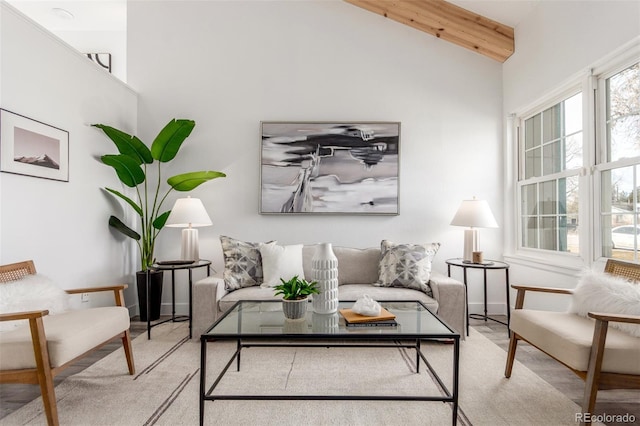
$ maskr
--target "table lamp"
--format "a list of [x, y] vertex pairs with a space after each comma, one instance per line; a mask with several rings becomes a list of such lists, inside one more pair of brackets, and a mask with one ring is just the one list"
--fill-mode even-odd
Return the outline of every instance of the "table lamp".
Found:
[[479, 241], [478, 228], [497, 228], [498, 225], [494, 217], [486, 200], [477, 200], [475, 197], [471, 200], [463, 200], [450, 225], [459, 226], [464, 226], [470, 228], [465, 230], [464, 239], [464, 252], [463, 261], [467, 263], [473, 263], [473, 252], [479, 252]]
[[176, 200], [165, 225], [168, 227], [185, 227], [182, 231], [181, 260], [186, 260], [199, 261], [199, 253], [198, 230], [194, 227], [210, 226], [212, 223], [200, 199], [188, 197]]

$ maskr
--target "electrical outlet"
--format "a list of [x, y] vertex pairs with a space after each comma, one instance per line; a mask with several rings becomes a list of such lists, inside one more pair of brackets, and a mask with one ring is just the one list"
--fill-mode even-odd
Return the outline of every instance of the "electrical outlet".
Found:
[[81, 296], [81, 302], [84, 303], [89, 302], [89, 293], [82, 293]]

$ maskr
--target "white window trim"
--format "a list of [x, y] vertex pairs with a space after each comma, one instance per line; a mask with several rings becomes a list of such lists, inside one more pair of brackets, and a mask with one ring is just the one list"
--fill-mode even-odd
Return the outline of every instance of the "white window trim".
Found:
[[[520, 155], [522, 141], [521, 137], [523, 130], [519, 129], [523, 124], [525, 120], [581, 92], [583, 96], [583, 153], [588, 135], [584, 123], [586, 123], [584, 115], [585, 94], [583, 81], [586, 79], [583, 72], [568, 80], [560, 87], [543, 97], [539, 101], [517, 111], [513, 114], [512, 127], [512, 133], [516, 138], [517, 143], [513, 144], [513, 160], [518, 166], [513, 175], [514, 225], [513, 229], [515, 233], [511, 255], [507, 255], [510, 262], [523, 263], [528, 264], [537, 268], [574, 275], [585, 266], [584, 247], [581, 241], [581, 253], [572, 253], [522, 247], [522, 237], [520, 219], [522, 215], [519, 191], [523, 185], [520, 176], [524, 159]], [[580, 182], [580, 199], [582, 199], [585, 182], [584, 153], [583, 156], [583, 167], [579, 170], [566, 170], [550, 175], [526, 179], [527, 184], [578, 175]], [[579, 216], [580, 223], [584, 223], [584, 209], [580, 209]]]
[[[596, 166], [596, 154], [600, 159], [602, 154], [589, 147], [594, 147], [602, 149], [604, 144], [596, 144], [596, 136], [600, 141], [603, 127], [600, 120], [604, 120], [602, 104], [596, 108], [596, 93], [598, 82], [637, 62], [640, 55], [640, 36], [631, 41], [595, 63], [587, 69], [575, 74], [556, 87], [537, 99], [509, 114], [506, 120], [505, 143], [506, 177], [506, 202], [511, 208], [505, 207], [505, 218], [509, 218], [509, 222], [505, 222], [505, 248], [504, 259], [512, 263], [573, 276], [586, 267], [597, 265], [602, 266], [606, 260], [601, 255], [601, 236], [599, 220], [601, 201], [599, 194], [601, 189], [600, 176], [601, 166]], [[518, 129], [522, 119], [532, 116], [578, 92], [583, 91], [583, 167], [579, 174], [580, 184], [579, 200], [592, 200], [582, 205], [578, 216], [581, 224], [580, 254], [535, 249], [521, 248], [521, 231], [520, 227], [521, 207], [519, 200], [519, 174], [521, 169], [520, 144]], [[616, 164], [635, 164], [636, 159], [619, 160]], [[589, 239], [583, 229], [595, 230]], [[598, 102], [602, 102], [603, 96], [598, 96]]]

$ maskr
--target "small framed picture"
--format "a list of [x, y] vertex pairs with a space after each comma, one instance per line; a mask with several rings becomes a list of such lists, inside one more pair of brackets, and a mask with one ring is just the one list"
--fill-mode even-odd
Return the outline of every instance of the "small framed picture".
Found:
[[0, 108], [0, 171], [10, 173], [69, 182], [69, 132]]

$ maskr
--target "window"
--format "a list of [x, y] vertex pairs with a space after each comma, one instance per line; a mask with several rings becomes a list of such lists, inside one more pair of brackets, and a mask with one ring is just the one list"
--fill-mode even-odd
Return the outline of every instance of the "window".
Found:
[[582, 163], [582, 93], [577, 93], [521, 121], [520, 135], [521, 145], [521, 177], [518, 183], [520, 200], [520, 246], [526, 248], [578, 253], [579, 175]]
[[639, 226], [640, 204], [639, 200], [640, 180], [640, 64], [636, 63], [601, 80], [599, 90], [604, 98], [604, 121], [601, 133], [605, 135], [601, 156], [598, 166], [601, 190], [600, 213], [600, 223], [602, 246], [601, 256], [638, 262], [640, 245], [638, 230]]
[[518, 163], [516, 187], [518, 230], [516, 250], [519, 254], [532, 256], [566, 265], [588, 264], [601, 257], [640, 262], [640, 65], [637, 61], [639, 47], [624, 52], [619, 58], [609, 58], [601, 63], [608, 65], [594, 70], [594, 76], [578, 77], [551, 100], [516, 116], [518, 151]]

